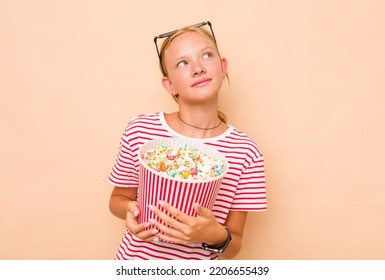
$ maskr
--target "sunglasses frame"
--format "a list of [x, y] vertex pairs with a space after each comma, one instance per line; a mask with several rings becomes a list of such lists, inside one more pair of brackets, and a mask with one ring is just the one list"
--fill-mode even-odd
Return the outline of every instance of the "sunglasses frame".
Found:
[[164, 75], [166, 74], [164, 69], [162, 63], [161, 57], [158, 45], [157, 43], [158, 39], [162, 39], [167, 38], [171, 36], [180, 30], [184, 29], [185, 28], [194, 27], [199, 28], [204, 26], [207, 25], [209, 26], [211, 33], [215, 42], [216, 45], [217, 43], [216, 38], [213, 30], [212, 25], [210, 21], [204, 21], [206, 22], [202, 22], [192, 25], [188, 26], [178, 29], [164, 33], [154, 37], [154, 42], [159, 60], [162, 70], [162, 71]]

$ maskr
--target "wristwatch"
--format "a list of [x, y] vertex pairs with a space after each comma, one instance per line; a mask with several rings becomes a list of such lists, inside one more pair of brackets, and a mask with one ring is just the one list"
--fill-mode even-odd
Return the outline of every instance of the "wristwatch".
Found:
[[202, 243], [202, 247], [204, 250], [216, 253], [223, 253], [226, 249], [228, 245], [232, 239], [231, 233], [230, 232], [228, 228], [229, 227], [224, 226], [224, 227], [226, 230], [228, 235], [226, 241], [218, 246], [209, 245], [205, 243]]

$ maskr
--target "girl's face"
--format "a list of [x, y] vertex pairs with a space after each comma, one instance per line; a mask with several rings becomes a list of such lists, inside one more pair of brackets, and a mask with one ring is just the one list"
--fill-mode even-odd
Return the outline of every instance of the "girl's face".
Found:
[[227, 62], [224, 58], [220, 58], [215, 46], [210, 39], [199, 33], [195, 32], [186, 32], [175, 38], [170, 44], [164, 55], [164, 65], [167, 70], [168, 76], [163, 78], [162, 82], [167, 91], [174, 95], [178, 95], [179, 102], [184, 101], [190, 103], [201, 103], [206, 102], [211, 98], [217, 98], [220, 89], [227, 70]]

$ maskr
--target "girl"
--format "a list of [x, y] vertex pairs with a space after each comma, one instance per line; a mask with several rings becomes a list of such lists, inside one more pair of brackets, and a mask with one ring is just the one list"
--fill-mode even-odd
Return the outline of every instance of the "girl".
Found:
[[[162, 85], [173, 97], [179, 105], [179, 111], [167, 114], [162, 112], [138, 116], [129, 123], [121, 139], [120, 150], [109, 179], [114, 186], [110, 200], [110, 209], [113, 214], [125, 221], [127, 230], [123, 237], [115, 258], [120, 259], [206, 259], [233, 258], [241, 249], [244, 228], [248, 211], [266, 211], [266, 199], [263, 157], [254, 141], [245, 134], [227, 123], [224, 114], [218, 111], [218, 97], [223, 81], [227, 76], [227, 60], [220, 55], [210, 21], [155, 36], [155, 42], [160, 62], [160, 67], [163, 74]], [[169, 226], [151, 220], [157, 229], [148, 229], [151, 223], [139, 223], [137, 219], [140, 213], [137, 200], [138, 174], [138, 150], [143, 143], [158, 137], [176, 137], [193, 138], [216, 148], [225, 155], [229, 163], [229, 169], [223, 180], [212, 211], [197, 205], [195, 207], [198, 217], [188, 216], [166, 202], [160, 201], [159, 205], [172, 214], [173, 219], [152, 205], [149, 209]], [[165, 38], [160, 51], [157, 45], [157, 39]], [[209, 25], [211, 32], [204, 28]]]

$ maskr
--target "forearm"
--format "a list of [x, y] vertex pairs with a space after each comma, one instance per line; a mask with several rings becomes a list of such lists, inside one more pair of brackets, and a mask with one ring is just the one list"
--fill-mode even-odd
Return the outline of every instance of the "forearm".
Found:
[[125, 220], [127, 215], [128, 207], [129, 202], [132, 201], [136, 200], [136, 188], [127, 188], [115, 187], [113, 191], [112, 192], [109, 203], [109, 208], [112, 214], [117, 217], [121, 219]]
[[[225, 224], [228, 228], [231, 234], [232, 238], [226, 249], [223, 253], [219, 254], [220, 258], [226, 259], [230, 259], [235, 257], [240, 251], [242, 249], [243, 239], [244, 226], [246, 222], [247, 216], [247, 212], [236, 212], [230, 211]], [[224, 240], [226, 239], [221, 239]]]
[[225, 252], [219, 254], [219, 257], [222, 259], [231, 259], [235, 257], [240, 251], [242, 247], [242, 242], [243, 238], [240, 236], [236, 234], [232, 234], [232, 239], [229, 244], [225, 251]]
[[124, 220], [126, 219], [128, 203], [131, 201], [129, 198], [122, 196], [115, 196], [110, 198], [109, 208], [112, 214], [117, 217]]
[[[236, 256], [240, 251], [242, 247], [242, 236], [229, 228], [231, 236], [231, 240], [226, 249], [224, 252], [219, 254], [220, 258], [226, 259], [230, 259]], [[207, 242], [208, 245], [212, 247], [222, 247], [226, 242], [228, 237], [228, 233], [224, 226], [219, 224], [218, 223], [219, 228], [215, 231], [217, 233], [212, 235], [213, 239], [209, 242]]]

